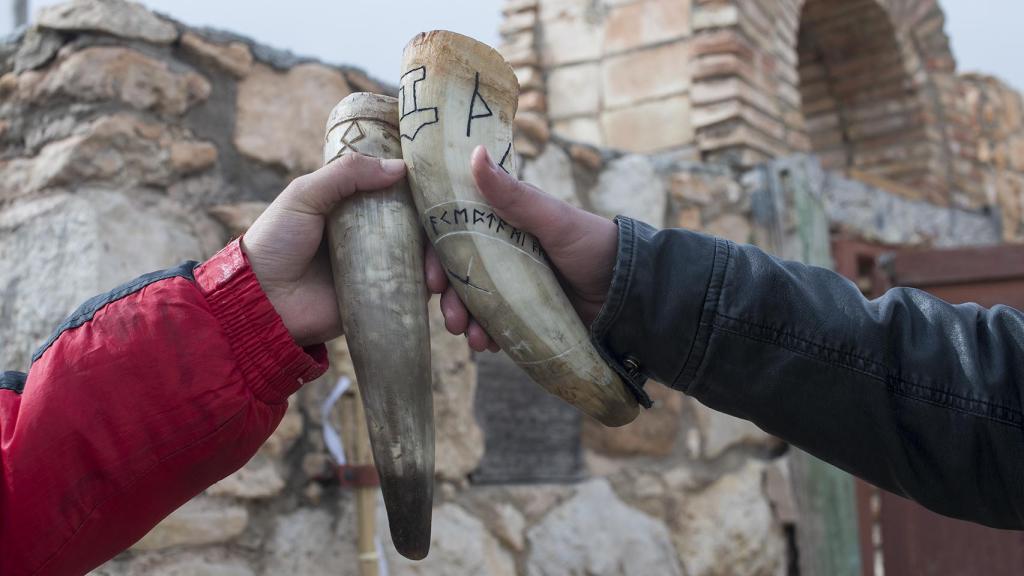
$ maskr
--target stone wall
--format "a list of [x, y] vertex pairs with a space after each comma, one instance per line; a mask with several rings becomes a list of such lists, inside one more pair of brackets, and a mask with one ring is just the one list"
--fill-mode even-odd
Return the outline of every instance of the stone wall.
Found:
[[704, 161], [742, 167], [800, 152], [815, 152], [826, 166], [909, 198], [976, 211], [1001, 210], [1006, 240], [1020, 240], [1021, 153], [1020, 96], [995, 79], [958, 75], [944, 27], [944, 15], [935, 0], [509, 0], [506, 11], [506, 53], [520, 60], [537, 86], [528, 101], [544, 105], [552, 133], [570, 140], [639, 153], [688, 150]]
[[[82, 0], [42, 11], [35, 25], [0, 46], [0, 342], [0, 367], [25, 370], [33, 350], [79, 302], [139, 274], [190, 259], [203, 259], [246, 228], [293, 176], [318, 167], [325, 117], [336, 102], [353, 90], [393, 91], [355, 69], [333, 67], [276, 51], [224, 32], [192, 29], [118, 0]], [[475, 419], [476, 364], [462, 338], [448, 335], [432, 303], [432, 341], [437, 440], [437, 489], [431, 556], [413, 564], [393, 553], [381, 515], [381, 536], [391, 575], [782, 575], [793, 564], [787, 535], [799, 529], [788, 477], [787, 447], [748, 423], [722, 415], [653, 382], [648, 385], [657, 405], [628, 427], [613, 430], [583, 421], [584, 479], [565, 484], [479, 485], [470, 480], [484, 453], [486, 424]], [[794, 231], [763, 212], [764, 196], [776, 179], [805, 187], [825, 205], [833, 224], [885, 243], [950, 245], [995, 242], [1001, 224], [981, 211], [930, 203], [903, 192], [827, 171], [812, 155], [787, 156], [753, 168], [704, 161], [686, 112], [664, 122], [683, 127], [669, 149], [645, 154], [589, 146], [593, 126], [616, 126], [616, 114], [653, 107], [689, 109], [690, 81], [634, 95], [611, 92], [609, 114], [560, 116], [559, 75], [602, 68], [589, 44], [595, 31], [578, 27], [572, 2], [514, 0], [508, 7], [506, 50], [524, 85], [516, 127], [522, 177], [566, 201], [603, 215], [627, 214], [658, 226], [682, 226], [764, 246], [790, 257]], [[131, 549], [95, 572], [106, 575], [357, 574], [353, 495], [337, 486], [322, 438], [321, 403], [341, 375], [355, 377], [343, 340], [331, 343], [333, 367], [329, 376], [308, 384], [293, 400], [280, 427], [249, 464], [173, 514]], [[703, 2], [692, 12], [685, 2], [608, 3], [609, 40], [622, 60], [662, 50], [692, 50], [695, 34], [740, 17], [724, 2]], [[994, 119], [1020, 102], [979, 77], [959, 85], [982, 93], [968, 112]], [[986, 155], [977, 161], [1014, 167], [1012, 137], [994, 120], [985, 124]], [[667, 33], [658, 26], [689, 21], [683, 34]], [[576, 40], [582, 44], [573, 57], [554, 57]], [[673, 55], [657, 61], [669, 67], [682, 63]]]

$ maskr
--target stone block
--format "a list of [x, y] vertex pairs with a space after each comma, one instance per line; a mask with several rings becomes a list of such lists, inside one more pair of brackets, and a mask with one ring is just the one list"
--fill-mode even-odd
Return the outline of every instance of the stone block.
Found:
[[604, 54], [613, 54], [655, 44], [660, 44], [670, 40], [684, 37], [690, 34], [690, 2], [673, 0], [645, 0], [609, 8], [604, 27]]
[[648, 576], [654, 574], [666, 576], [680, 576], [684, 573], [681, 569], [666, 526], [659, 521], [624, 504], [603, 478], [583, 483], [572, 498], [555, 508], [527, 532], [530, 553], [526, 561], [526, 575], [531, 576], [559, 576], [571, 574], [612, 574], [626, 576]]
[[209, 208], [208, 213], [225, 227], [232, 238], [241, 236], [267, 208], [269, 204], [265, 202], [240, 202], [242, 203], [217, 205]]
[[[292, 512], [273, 516], [265, 548], [263, 569], [260, 573], [265, 576], [275, 576], [285, 574], [308, 576], [355, 576], [359, 575], [355, 512], [354, 507], [345, 500], [339, 519], [324, 508], [300, 508]], [[385, 530], [387, 525], [384, 519]]]
[[518, 101], [517, 116], [522, 113], [527, 112], [537, 112], [543, 115], [547, 110], [547, 98], [545, 93], [540, 90], [525, 90], [520, 93]]
[[724, 238], [739, 243], [750, 243], [752, 239], [752, 230], [750, 221], [747, 217], [737, 214], [724, 214], [707, 223], [704, 231], [708, 234]]
[[692, 41], [692, 52], [695, 58], [701, 58], [709, 55], [722, 54], [735, 54], [741, 61], [750, 62], [755, 60], [755, 49], [744, 35], [741, 30], [729, 28], [701, 34], [695, 36]]
[[685, 205], [695, 204], [703, 206], [710, 203], [716, 192], [716, 187], [713, 182], [714, 178], [701, 174], [690, 172], [678, 172], [671, 175], [669, 179], [669, 190], [671, 198], [676, 202]]
[[122, 555], [90, 572], [88, 576], [255, 576], [252, 565], [243, 558], [227, 552], [221, 547], [205, 547], [201, 549], [183, 549], [178, 551], [136, 552]]
[[0, 164], [6, 176], [0, 183], [0, 198], [9, 199], [55, 188], [73, 189], [96, 183], [109, 188], [128, 188], [142, 185], [165, 187], [176, 177], [207, 168], [215, 162], [217, 153], [212, 144], [187, 139], [173, 133], [166, 125], [145, 120], [131, 114], [122, 113], [111, 116], [103, 116], [74, 128], [75, 133], [63, 139], [48, 143], [31, 159], [19, 158]]
[[525, 111], [517, 114], [514, 120], [514, 127], [517, 135], [525, 137], [540, 146], [545, 145], [550, 137], [550, 131], [546, 117], [538, 113], [534, 112]]
[[521, 552], [525, 550], [525, 536], [526, 520], [523, 514], [514, 506], [508, 503], [498, 502], [484, 512], [483, 519], [489, 529], [505, 546], [514, 551]]
[[604, 159], [602, 156], [601, 151], [593, 147], [579, 144], [571, 144], [569, 147], [569, 154], [573, 161], [584, 166], [589, 170], [595, 172], [599, 171], [604, 166]]
[[214, 165], [218, 157], [218, 150], [212, 143], [195, 141], [177, 141], [170, 146], [169, 153], [171, 167], [176, 172], [183, 175], [201, 171]]
[[596, 63], [590, 63], [553, 69], [548, 74], [548, 104], [550, 117], [555, 121], [566, 117], [590, 114], [596, 114], [600, 107], [600, 66]]
[[721, 477], [701, 492], [678, 498], [669, 512], [674, 544], [688, 576], [719, 576], [725, 574], [739, 576], [757, 576], [784, 573], [786, 542], [781, 530], [775, 521], [768, 501], [762, 490], [763, 465], [749, 462], [738, 471]]
[[546, 21], [556, 19], [574, 17], [578, 17], [584, 13], [589, 7], [593, 6], [591, 0], [544, 0], [538, 2], [539, 15], [542, 21]]
[[552, 128], [555, 134], [566, 140], [599, 147], [603, 145], [604, 139], [601, 130], [600, 125], [595, 117], [578, 117], [570, 119], [554, 121]]
[[138, 551], [157, 550], [178, 546], [190, 546], [205, 545], [229, 541], [242, 533], [248, 524], [249, 515], [245, 507], [206, 497], [198, 497], [188, 502], [163, 520], [131, 548]]
[[527, 30], [532, 31], [537, 23], [538, 16], [536, 10], [523, 10], [506, 15], [499, 27], [499, 33], [504, 36], [512, 35]]
[[1008, 150], [1009, 164], [1012, 169], [1018, 172], [1024, 172], [1024, 135], [1018, 135], [1009, 139], [1007, 143]]
[[619, 56], [606, 59], [601, 66], [601, 87], [605, 108], [615, 108], [631, 105], [641, 101], [684, 93], [690, 87], [690, 77], [688, 72], [689, 52], [687, 42], [674, 43], [632, 52]]
[[[521, 157], [530, 158], [536, 157], [541, 151], [541, 145], [530, 139], [518, 133], [513, 136], [513, 148], [517, 158]], [[511, 173], [517, 173], [516, 167], [522, 163], [517, 159], [513, 164]]]
[[285, 488], [285, 478], [276, 461], [265, 453], [258, 453], [240, 469], [208, 488], [206, 494], [213, 496], [228, 496], [246, 499], [266, 499], [277, 495]]
[[775, 515], [779, 522], [786, 524], [795, 524], [799, 522], [799, 510], [794, 492], [789, 463], [789, 455], [773, 460], [766, 468], [764, 476], [764, 493], [771, 503]]
[[0, 287], [3, 298], [0, 304], [0, 365], [9, 370], [27, 370], [31, 355], [61, 321], [85, 300], [145, 273], [177, 265], [186, 260], [203, 260], [221, 247], [224, 238], [222, 230], [209, 218], [184, 209], [163, 195], [135, 189], [131, 194], [122, 194], [90, 188], [71, 194], [58, 194], [19, 202], [0, 212]]
[[[777, 447], [781, 445], [781, 441], [763, 431], [751, 422], [722, 413], [706, 407], [698, 402], [692, 402], [696, 416], [696, 422], [702, 438], [702, 454], [704, 458], [712, 459], [717, 457], [732, 447], [743, 445], [767, 448]], [[713, 234], [709, 225], [707, 232]]]
[[47, 30], [34, 27], [28, 29], [20, 43], [14, 56], [13, 71], [17, 73], [41, 67], [50, 61], [57, 53], [63, 44], [61, 34]]
[[36, 20], [40, 27], [69, 32], [100, 32], [128, 39], [135, 39], [160, 44], [170, 44], [179, 37], [175, 24], [161, 18], [138, 3], [119, 0], [74, 0], [66, 3], [43, 7], [39, 12]]
[[532, 29], [530, 30], [524, 30], [515, 34], [504, 36], [504, 41], [496, 49], [502, 53], [514, 53], [525, 50], [532, 51], [535, 49], [535, 35]]
[[576, 206], [581, 206], [577, 193], [572, 171], [572, 166], [568, 156], [559, 146], [552, 144], [546, 147], [543, 153], [533, 160], [524, 164], [522, 179], [526, 182], [534, 185], [550, 195]]
[[647, 102], [623, 109], [606, 111], [601, 116], [601, 124], [604, 136], [604, 142], [608, 147], [639, 153], [647, 153], [685, 146], [694, 143], [694, 131], [690, 118], [691, 108], [689, 98], [685, 95], [681, 95], [654, 101]]
[[584, 445], [588, 448], [606, 455], [623, 456], [668, 456], [672, 454], [681, 425], [681, 413], [684, 400], [682, 395], [677, 391], [669, 389], [653, 381], [648, 381], [644, 387], [656, 404], [650, 409], [644, 411], [641, 417], [628, 425], [616, 428], [608, 428], [591, 419], [585, 420], [583, 432]]
[[695, 129], [699, 130], [730, 121], [741, 121], [773, 139], [782, 142], [786, 137], [786, 128], [777, 115], [770, 115], [753, 106], [747, 104], [739, 100], [729, 100], [716, 103], [698, 106], [693, 109], [692, 116], [692, 122]]
[[701, 6], [695, 10], [692, 16], [692, 27], [695, 32], [701, 32], [712, 29], [732, 27], [740, 24], [740, 14], [738, 6], [731, 4], [711, 4]]
[[432, 527], [430, 553], [426, 559], [418, 562], [410, 561], [398, 555], [391, 544], [389, 536], [384, 538], [384, 545], [388, 558], [389, 573], [398, 576], [514, 576], [516, 572], [514, 559], [489, 532], [481, 521], [456, 504], [446, 503], [434, 509]]
[[752, 165], [770, 158], [782, 156], [789, 152], [785, 143], [771, 138], [743, 121], [729, 121], [699, 131], [697, 135], [697, 143], [701, 151], [707, 155], [714, 155], [720, 152], [725, 152], [725, 158], [733, 157], [732, 162], [723, 158], [723, 162], [747, 166]]
[[240, 78], [248, 74], [253, 65], [253, 57], [251, 51], [247, 45], [241, 42], [233, 41], [223, 44], [212, 42], [190, 31], [186, 31], [182, 36], [180, 42], [183, 49], [188, 53], [202, 62], [215, 66], [228, 72], [234, 76]]
[[506, 0], [502, 8], [502, 13], [507, 16], [518, 12], [535, 10], [538, 6], [538, 0]]
[[540, 58], [544, 66], [548, 68], [570, 64], [597, 60], [602, 54], [602, 28], [586, 15], [586, 7], [580, 6], [568, 10], [563, 16], [552, 19], [545, 19], [542, 23], [542, 33], [540, 45]]
[[544, 91], [544, 83], [541, 71], [534, 66], [515, 67], [515, 73], [519, 82], [520, 88], [523, 92], [531, 90]]
[[635, 218], [658, 228], [663, 227], [667, 209], [667, 193], [663, 183], [646, 157], [638, 155], [628, 155], [610, 162], [601, 174], [595, 187], [589, 194], [590, 204], [595, 212], [610, 218], [619, 215]]
[[239, 151], [246, 156], [265, 163], [282, 167], [292, 174], [314, 171], [322, 165], [322, 145], [327, 117], [334, 105], [350, 93], [349, 85], [340, 71], [318, 64], [301, 64], [285, 72], [278, 72], [260, 63], [238, 86], [237, 99], [237, 118], [235, 123], [234, 142]]
[[87, 102], [118, 100], [135, 108], [172, 116], [181, 115], [194, 104], [207, 98], [211, 90], [209, 82], [203, 77], [179, 66], [172, 69], [168, 63], [127, 48], [96, 45], [71, 54], [50, 68], [38, 82], [19, 82], [20, 100], [32, 102], [40, 98], [64, 97]]
[[675, 219], [674, 226], [680, 228], [698, 231], [703, 231], [703, 226], [700, 208], [686, 208], [678, 211]]

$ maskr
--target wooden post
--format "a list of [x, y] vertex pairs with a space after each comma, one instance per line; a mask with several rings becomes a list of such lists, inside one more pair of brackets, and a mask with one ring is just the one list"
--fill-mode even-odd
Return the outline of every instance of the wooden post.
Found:
[[[376, 511], [378, 486], [374, 485], [367, 486], [365, 482], [357, 482], [354, 489], [357, 521], [357, 544], [359, 563], [359, 572], [361, 576], [379, 576], [379, 558], [376, 543]], [[365, 413], [358, 384], [355, 384], [343, 397], [343, 439], [350, 466], [368, 469], [373, 466], [373, 458], [368, 435]]]
[[[796, 532], [800, 574], [839, 576], [861, 576], [861, 567], [855, 489], [853, 476], [796, 448], [791, 448], [788, 456], [799, 518]], [[781, 257], [832, 269], [829, 223], [819, 191], [809, 186], [806, 170], [800, 162], [782, 160], [764, 166], [762, 187], [754, 201], [754, 218], [761, 231], [762, 247], [769, 252]]]

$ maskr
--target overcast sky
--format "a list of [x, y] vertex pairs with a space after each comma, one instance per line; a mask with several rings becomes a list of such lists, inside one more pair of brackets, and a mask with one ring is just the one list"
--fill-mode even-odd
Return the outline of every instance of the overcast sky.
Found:
[[[442, 28], [464, 33], [491, 44], [497, 44], [502, 0], [290, 0], [286, 1], [254, 0], [143, 0], [144, 4], [189, 24], [210, 26], [231, 30], [276, 47], [288, 49], [298, 54], [313, 56], [328, 62], [348, 64], [360, 67], [379, 78], [393, 83], [397, 77], [402, 48], [408, 39], [423, 30]], [[994, 74], [1024, 90], [1024, 0], [939, 0], [947, 14], [946, 30], [952, 38], [953, 48], [961, 70]], [[62, 0], [31, 0], [31, 15], [42, 5], [58, 3]], [[10, 15], [0, 13], [0, 28], [9, 29]]]

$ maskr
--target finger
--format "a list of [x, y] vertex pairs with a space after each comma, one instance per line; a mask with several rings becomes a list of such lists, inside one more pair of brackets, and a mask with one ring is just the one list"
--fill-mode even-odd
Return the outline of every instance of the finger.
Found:
[[456, 293], [455, 289], [450, 286], [444, 291], [440, 303], [441, 310], [445, 320], [445, 326], [450, 333], [457, 335], [464, 334], [467, 330], [469, 322], [469, 316], [468, 312]]
[[448, 280], [443, 267], [438, 256], [432, 245], [427, 243], [424, 259], [424, 270], [426, 283], [428, 290], [431, 294], [442, 294], [448, 286]]
[[337, 202], [359, 191], [373, 191], [392, 185], [405, 175], [405, 165], [402, 159], [379, 159], [356, 153], [345, 154], [316, 171], [295, 179], [281, 195], [280, 200], [293, 210], [318, 214], [327, 214]]
[[491, 341], [487, 349], [492, 353], [496, 353], [500, 352], [501, 348], [500, 347], [496, 342], [492, 341]]
[[518, 181], [494, 163], [485, 147], [479, 145], [472, 154], [471, 169], [479, 191], [497, 212], [499, 216], [515, 227], [531, 233], [546, 247], [558, 246], [567, 238], [575, 238], [583, 234], [581, 216], [587, 213], [551, 196], [528, 184]]
[[490, 338], [481, 326], [475, 321], [475, 320], [470, 319], [466, 334], [469, 345], [471, 349], [477, 352], [481, 352], [486, 351], [490, 342]]

